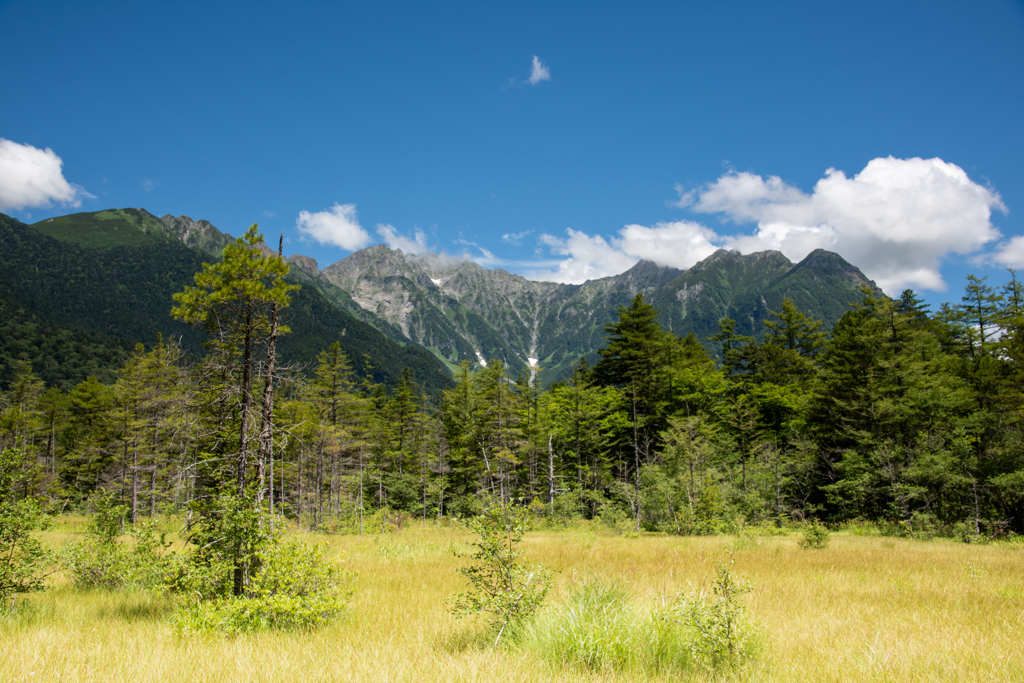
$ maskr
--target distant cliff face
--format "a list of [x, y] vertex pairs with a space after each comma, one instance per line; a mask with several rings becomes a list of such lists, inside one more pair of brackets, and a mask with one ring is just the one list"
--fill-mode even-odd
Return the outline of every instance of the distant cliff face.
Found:
[[195, 221], [184, 215], [177, 217], [167, 214], [158, 219], [166, 227], [167, 233], [192, 248], [218, 259], [225, 246], [232, 240], [230, 236], [220, 231], [206, 220]]
[[347, 292], [360, 307], [400, 328], [405, 336], [425, 346], [450, 363], [500, 358], [516, 372], [539, 364], [549, 381], [563, 373], [571, 362], [603, 346], [603, 327], [616, 318], [616, 310], [641, 292], [661, 311], [662, 325], [680, 335], [695, 333], [702, 342], [717, 332], [722, 317], [737, 319], [737, 332], [758, 336], [771, 311], [780, 309], [783, 298], [792, 298], [802, 309], [831, 325], [861, 296], [861, 286], [874, 286], [859, 270], [834, 253], [818, 250], [796, 265], [779, 252], [769, 251], [747, 255], [720, 250], [686, 272], [642, 261], [622, 274], [575, 285], [531, 281], [503, 270], [487, 270], [474, 263], [436, 255], [409, 255], [378, 245], [353, 254], [321, 271], [328, 281]]

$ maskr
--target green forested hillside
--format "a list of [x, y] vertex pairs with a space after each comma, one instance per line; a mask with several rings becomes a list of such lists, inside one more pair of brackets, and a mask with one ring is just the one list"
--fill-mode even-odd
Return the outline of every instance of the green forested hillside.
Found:
[[115, 372], [126, 360], [132, 344], [124, 339], [103, 335], [80, 328], [64, 327], [53, 324], [7, 299], [0, 298], [0, 390], [7, 389], [20, 370], [19, 361], [28, 362], [36, 375], [47, 384], [67, 390], [92, 375], [106, 383], [113, 383]]
[[861, 287], [875, 287], [860, 271], [836, 254], [818, 249], [795, 266], [780, 252], [768, 251], [747, 255], [721, 249], [662, 288], [651, 300], [661, 312], [659, 320], [664, 327], [680, 335], [693, 333], [716, 355], [720, 350], [716, 344], [707, 340], [719, 332], [719, 321], [724, 318], [734, 319], [736, 333], [760, 339], [765, 331], [763, 321], [769, 318], [772, 311], [779, 312], [784, 299], [789, 298], [803, 311], [824, 322], [827, 331], [862, 297]]
[[[202, 268], [203, 255], [160, 233], [142, 213], [138, 219], [152, 230], [146, 233], [132, 227], [130, 211], [108, 212], [79, 214], [30, 226], [0, 213], [0, 239], [6, 247], [0, 254], [0, 285], [7, 298], [51, 325], [79, 328], [124, 340], [152, 344], [158, 333], [179, 340], [186, 352], [201, 353], [202, 334], [170, 317], [171, 296], [192, 282], [194, 274]], [[286, 314], [295, 333], [281, 340], [282, 361], [292, 364], [309, 364], [321, 350], [337, 339], [358, 370], [364, 368], [364, 355], [369, 355], [373, 379], [393, 387], [405, 367], [410, 367], [427, 390], [434, 394], [450, 384], [450, 377], [441, 364], [423, 349], [399, 345], [368, 325], [339, 310], [314, 289], [307, 286], [293, 298], [293, 306]]]
[[[61, 239], [48, 236], [12, 218], [0, 215], [0, 239], [6, 247], [0, 255], [0, 283], [9, 299], [55, 324], [76, 326], [104, 334], [149, 344], [155, 340], [157, 332], [179, 340], [187, 351], [200, 351], [201, 336], [186, 325], [169, 319], [171, 295], [183, 287], [201, 267], [202, 259], [188, 248], [170, 241], [144, 235], [140, 239], [120, 226], [104, 234], [94, 230], [83, 233], [82, 244], [71, 241], [71, 233], [65, 233]], [[115, 241], [123, 235], [126, 239], [121, 245]]]

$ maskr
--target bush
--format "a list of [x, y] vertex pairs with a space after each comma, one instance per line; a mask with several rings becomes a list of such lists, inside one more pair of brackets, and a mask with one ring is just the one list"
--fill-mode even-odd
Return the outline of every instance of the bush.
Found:
[[128, 507], [117, 503], [112, 494], [105, 494], [97, 501], [97, 511], [89, 522], [86, 540], [68, 545], [62, 553], [62, 559], [75, 585], [84, 588], [129, 589], [151, 590], [167, 587], [176, 559], [166, 553], [168, 546], [164, 534], [157, 532], [157, 524], [155, 520], [128, 528], [124, 533], [131, 539], [125, 543], [118, 539], [122, 534], [121, 524]]
[[5, 603], [10, 596], [40, 590], [52, 563], [52, 555], [32, 533], [44, 529], [49, 525], [49, 518], [38, 503], [30, 499], [13, 500], [15, 487], [21, 478], [23, 454], [13, 449], [4, 449], [0, 454], [0, 600]]
[[830, 534], [828, 530], [820, 521], [815, 519], [806, 525], [803, 532], [803, 536], [799, 542], [800, 547], [806, 549], [823, 549], [827, 548], [830, 538]]
[[610, 503], [601, 507], [597, 517], [598, 521], [608, 530], [618, 535], [624, 535], [629, 536], [636, 535], [634, 531], [635, 524], [633, 519], [624, 511], [620, 508]]
[[733, 576], [731, 570], [735, 560], [731, 559], [727, 565], [718, 565], [712, 596], [702, 592], [695, 592], [679, 598], [673, 607], [672, 618], [687, 628], [691, 654], [695, 662], [706, 667], [716, 669], [726, 666], [731, 668], [752, 654], [752, 629], [743, 619], [745, 607], [740, 598], [753, 589], [748, 583]]
[[489, 623], [497, 632], [495, 647], [507, 627], [519, 625], [540, 607], [551, 585], [551, 573], [540, 564], [530, 568], [521, 561], [522, 553], [517, 548], [528, 525], [528, 509], [510, 504], [493, 502], [485, 506], [481, 514], [466, 521], [466, 526], [479, 537], [472, 545], [477, 550], [470, 556], [475, 562], [469, 566], [457, 569], [469, 580], [470, 590], [455, 597], [450, 608], [451, 613], [457, 618], [472, 614], [489, 614]]
[[344, 612], [352, 591], [344, 589], [351, 577], [343, 568], [324, 560], [322, 547], [296, 542], [284, 543], [278, 542], [267, 546], [261, 553], [260, 568], [252, 578], [245, 595], [195, 600], [179, 614], [177, 625], [179, 630], [185, 632], [216, 631], [230, 633], [268, 629], [285, 630], [312, 630], [324, 625]]

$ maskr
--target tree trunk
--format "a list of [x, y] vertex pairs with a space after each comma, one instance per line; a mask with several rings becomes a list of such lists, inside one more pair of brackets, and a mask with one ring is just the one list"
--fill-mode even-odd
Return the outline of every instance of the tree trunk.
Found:
[[635, 492], [636, 503], [635, 504], [635, 530], [639, 532], [640, 516], [640, 469], [639, 464], [640, 462], [639, 449], [637, 409], [637, 402], [635, 380], [631, 382], [632, 392], [632, 405], [634, 437]]
[[[268, 460], [272, 455], [273, 423], [273, 399], [274, 377], [276, 369], [276, 342], [279, 328], [280, 306], [275, 302], [272, 307], [271, 328], [267, 351], [267, 367], [265, 381], [258, 457], [259, 479], [259, 490], [257, 496], [258, 501], [262, 500], [265, 482], [264, 478]], [[278, 257], [282, 257], [283, 247], [283, 233], [279, 241]]]
[[151, 519], [156, 517], [157, 471], [157, 467], [155, 462], [152, 467], [150, 485], [151, 485], [150, 492], [150, 515]]
[[133, 441], [132, 485], [131, 502], [131, 524], [135, 525], [137, 521], [138, 493], [139, 486], [138, 465], [138, 454], [137, 441]]
[[[247, 452], [249, 447], [248, 438], [248, 425], [252, 399], [251, 394], [252, 337], [253, 329], [251, 306], [246, 316], [246, 329], [244, 338], [242, 372], [240, 430], [237, 479], [237, 492], [240, 498], [244, 495], [246, 484]], [[236, 596], [241, 594], [241, 574], [236, 567]]]
[[548, 446], [549, 454], [549, 503], [551, 516], [554, 517], [554, 505], [555, 485], [554, 462], [552, 443], [553, 435], [549, 433], [549, 442]]

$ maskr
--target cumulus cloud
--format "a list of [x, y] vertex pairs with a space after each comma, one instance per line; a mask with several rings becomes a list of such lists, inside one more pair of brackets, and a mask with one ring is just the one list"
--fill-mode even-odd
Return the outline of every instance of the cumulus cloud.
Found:
[[570, 228], [566, 230], [567, 238], [545, 234], [539, 235], [539, 242], [555, 254], [569, 257], [557, 262], [554, 267], [528, 270], [526, 274], [530, 279], [552, 281], [575, 284], [620, 273], [644, 259], [666, 266], [686, 269], [715, 252], [722, 239], [711, 230], [694, 221], [660, 222], [651, 227], [634, 224], [628, 225], [619, 230], [617, 235], [607, 239], [600, 235], [594, 236]]
[[[700, 213], [721, 214], [737, 223], [757, 223], [751, 233], [720, 234], [700, 224], [688, 221], [658, 223], [652, 226], [627, 225], [610, 239], [569, 230], [567, 239], [542, 234], [540, 242], [559, 255], [568, 256], [557, 268], [530, 273], [533, 278], [574, 283], [623, 271], [641, 259], [685, 270], [722, 247], [748, 253], [770, 249], [779, 250], [796, 263], [818, 247], [837, 252], [860, 269], [891, 296], [906, 288], [945, 290], [939, 268], [942, 259], [952, 253], [971, 255], [1001, 236], [991, 222], [992, 211], [1007, 211], [997, 192], [973, 182], [960, 167], [939, 159], [876, 158], [852, 178], [835, 169], [828, 169], [809, 194], [774, 176], [766, 178], [750, 173], [730, 172], [714, 182], [687, 193], [677, 186], [681, 198], [677, 205]], [[1005, 265], [1024, 267], [1024, 237], [1016, 237], [1000, 245], [992, 259]]]
[[147, 178], [145, 178], [140, 181], [140, 185], [143, 187], [144, 191], [148, 193], [155, 189], [159, 184]]
[[635, 224], [626, 226], [619, 231], [619, 238], [612, 241], [622, 252], [638, 259], [645, 259], [665, 266], [686, 269], [715, 252], [720, 247], [716, 243], [722, 239], [705, 226], [689, 221], [656, 223], [652, 228]]
[[540, 242], [556, 254], [569, 257], [559, 262], [556, 269], [541, 269], [529, 271], [524, 275], [531, 279], [576, 284], [621, 273], [634, 265], [638, 259], [623, 252], [614, 239], [610, 242], [600, 235], [590, 236], [583, 232], [566, 228], [567, 238], [562, 238], [547, 234], [539, 235]]
[[372, 241], [370, 235], [358, 223], [355, 204], [342, 205], [335, 203], [331, 208], [318, 212], [301, 211], [296, 221], [296, 226], [300, 232], [321, 243], [334, 245], [349, 251], [356, 250], [366, 246]]
[[428, 253], [430, 249], [427, 244], [427, 238], [423, 231], [416, 229], [412, 239], [398, 232], [396, 228], [389, 224], [379, 224], [375, 230], [384, 240], [391, 249], [400, 249], [407, 254], [419, 254]]
[[939, 159], [899, 159], [888, 157], [872, 159], [862, 171], [851, 178], [838, 169], [828, 169], [809, 195], [774, 176], [766, 178], [749, 173], [729, 173], [695, 192], [682, 195], [679, 203], [701, 213], [720, 213], [739, 223], [758, 222], [754, 233], [723, 238], [726, 245], [746, 253], [775, 248], [796, 262], [818, 247], [835, 251], [860, 268], [888, 293], [894, 294], [907, 287], [944, 291], [945, 284], [939, 272], [940, 259], [951, 253], [970, 254], [1001, 236], [991, 222], [992, 211], [1007, 211], [997, 192], [973, 182], [960, 167]]
[[62, 173], [62, 160], [50, 148], [42, 149], [0, 138], [0, 211], [19, 210], [28, 207], [45, 207], [57, 203], [79, 208], [82, 198], [95, 198], [82, 188], [66, 181]]
[[534, 86], [543, 81], [551, 81], [551, 76], [549, 68], [540, 60], [538, 56], [534, 55], [532, 59], [532, 65], [531, 74], [527, 82], [532, 86]]

